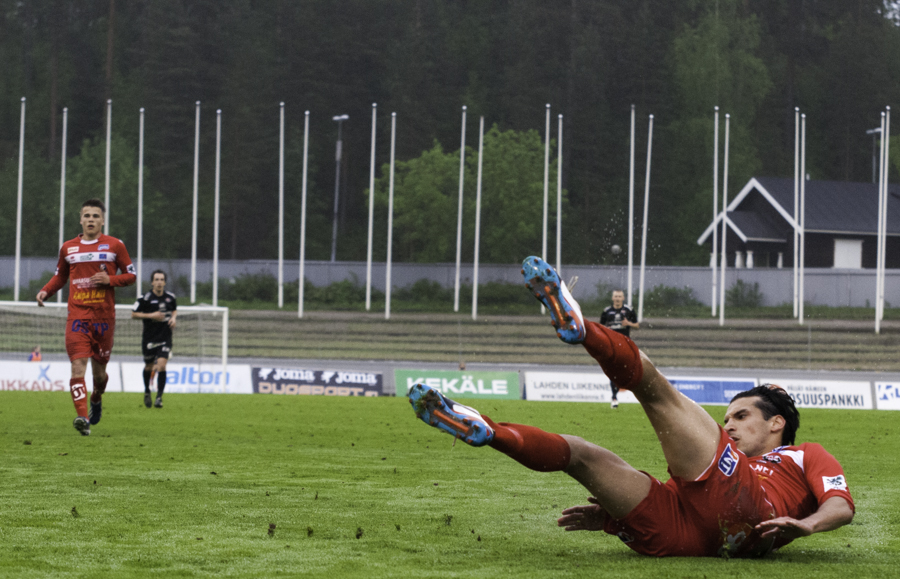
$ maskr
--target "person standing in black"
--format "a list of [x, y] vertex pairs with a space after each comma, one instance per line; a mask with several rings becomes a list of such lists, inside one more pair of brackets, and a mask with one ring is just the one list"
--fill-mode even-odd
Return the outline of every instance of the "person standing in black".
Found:
[[165, 272], [156, 269], [151, 275], [151, 291], [138, 298], [133, 307], [132, 319], [143, 319], [142, 350], [145, 363], [143, 374], [145, 388], [144, 403], [147, 408], [151, 408], [151, 386], [154, 375], [157, 376], [157, 397], [153, 405], [157, 408], [162, 408], [162, 397], [166, 383], [166, 367], [172, 348], [172, 331], [176, 324], [177, 304], [175, 295], [165, 290], [167, 280]]
[[[599, 323], [617, 332], [629, 337], [631, 328], [640, 329], [636, 314], [630, 306], [625, 304], [624, 290], [614, 290], [612, 293], [612, 305], [608, 307], [602, 312]], [[612, 394], [611, 408], [618, 408], [617, 396], [619, 388], [615, 383], [610, 383]]]

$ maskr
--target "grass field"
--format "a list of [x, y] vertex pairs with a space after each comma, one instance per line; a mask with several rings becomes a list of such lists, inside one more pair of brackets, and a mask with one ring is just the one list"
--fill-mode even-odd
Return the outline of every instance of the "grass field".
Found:
[[[797, 541], [765, 560], [653, 559], [637, 556], [614, 538], [601, 533], [565, 533], [554, 525], [561, 509], [584, 501], [587, 493], [565, 475], [532, 473], [492, 449], [473, 449], [417, 421], [404, 398], [347, 398], [220, 395], [168, 395], [164, 410], [143, 408], [140, 394], [111, 394], [106, 397], [104, 418], [90, 437], [80, 437], [71, 426], [72, 403], [65, 393], [0, 392], [0, 577], [263, 577], [286, 576], [357, 577], [773, 577], [895, 577], [900, 563], [900, 463], [897, 452], [898, 414], [891, 412], [803, 410], [798, 441], [821, 441], [843, 464], [859, 511], [851, 526]], [[496, 419], [535, 424], [548, 430], [579, 435], [610, 448], [638, 467], [664, 479], [665, 465], [649, 424], [637, 405], [625, 405], [615, 412], [602, 405], [485, 400], [479, 408]], [[725, 409], [716, 406], [710, 410], [718, 420]]]

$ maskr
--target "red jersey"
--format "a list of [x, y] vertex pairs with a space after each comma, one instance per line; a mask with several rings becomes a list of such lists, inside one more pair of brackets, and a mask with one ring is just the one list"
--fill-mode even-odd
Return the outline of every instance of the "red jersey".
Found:
[[[122, 287], [134, 284], [136, 280], [135, 270], [125, 245], [119, 239], [102, 234], [94, 241], [84, 241], [80, 233], [77, 237], [65, 242], [60, 249], [58, 265], [54, 276], [42, 289], [49, 297], [63, 288], [67, 280], [71, 279], [68, 302], [68, 319], [115, 319], [115, 306], [114, 287]], [[106, 271], [110, 278], [110, 286], [99, 286], [90, 281], [91, 276], [101, 271]], [[117, 271], [123, 272], [117, 275]]]
[[755, 471], [768, 498], [776, 512], [776, 516], [785, 516], [800, 519], [806, 518], [815, 512], [823, 502], [835, 495], [844, 498], [855, 512], [855, 506], [849, 491], [844, 473], [838, 461], [818, 443], [804, 443], [796, 446], [785, 446], [779, 447], [762, 456], [748, 458], [751, 468]]

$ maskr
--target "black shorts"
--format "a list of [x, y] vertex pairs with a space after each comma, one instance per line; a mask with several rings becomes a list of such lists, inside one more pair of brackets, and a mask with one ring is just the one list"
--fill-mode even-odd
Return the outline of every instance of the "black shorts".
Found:
[[171, 339], [166, 341], [158, 342], [142, 342], [142, 351], [145, 363], [146, 364], [150, 364], [154, 362], [159, 358], [164, 358], [168, 359], [170, 355], [172, 347], [172, 343]]

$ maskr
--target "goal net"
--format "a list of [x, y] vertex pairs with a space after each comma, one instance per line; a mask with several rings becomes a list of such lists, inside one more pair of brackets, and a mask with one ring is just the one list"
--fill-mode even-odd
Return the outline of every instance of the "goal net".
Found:
[[[66, 327], [67, 308], [65, 303], [45, 302], [45, 307], [39, 307], [33, 302], [0, 301], [0, 355], [7, 358], [21, 354], [23, 359], [39, 345], [43, 355], [56, 354], [66, 355], [64, 335]], [[180, 362], [199, 362], [205, 364], [227, 365], [228, 339], [228, 308], [207, 306], [178, 306], [177, 324], [173, 337], [173, 355]], [[143, 321], [131, 319], [132, 305], [116, 305], [116, 323], [113, 352], [113, 357], [133, 357], [142, 359], [141, 342]]]

